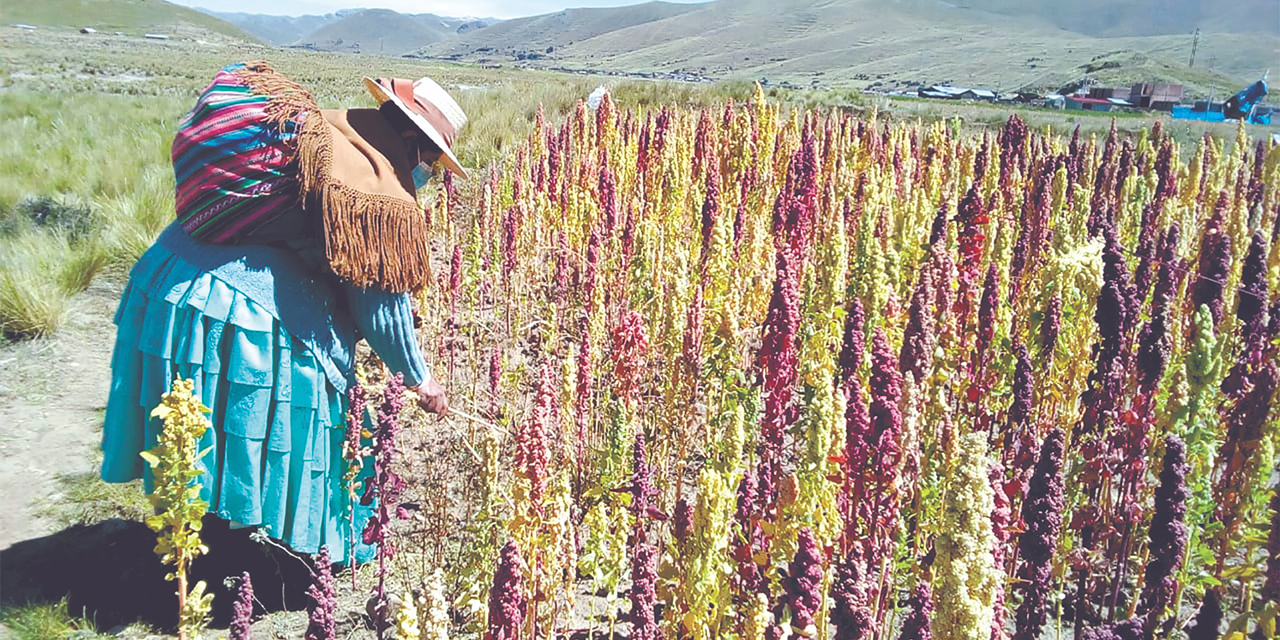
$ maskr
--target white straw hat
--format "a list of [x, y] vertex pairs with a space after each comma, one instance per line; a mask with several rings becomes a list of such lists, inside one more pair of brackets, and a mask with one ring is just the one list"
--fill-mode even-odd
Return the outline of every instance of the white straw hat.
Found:
[[364, 77], [364, 83], [379, 105], [389, 101], [395, 105], [424, 133], [443, 151], [441, 162], [454, 173], [466, 177], [467, 173], [461, 166], [452, 149], [457, 134], [467, 122], [467, 117], [455, 100], [434, 80], [424, 77], [412, 82], [404, 79], [390, 78], [374, 78]]

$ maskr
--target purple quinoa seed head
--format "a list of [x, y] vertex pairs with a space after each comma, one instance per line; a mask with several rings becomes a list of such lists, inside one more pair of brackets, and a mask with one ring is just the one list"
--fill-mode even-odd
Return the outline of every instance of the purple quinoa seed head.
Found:
[[1021, 509], [1024, 531], [1019, 535], [1018, 546], [1021, 563], [1017, 573], [1019, 580], [1015, 586], [1022, 594], [1022, 601], [1015, 613], [1015, 630], [1013, 640], [1037, 640], [1049, 614], [1049, 597], [1053, 590], [1053, 560], [1062, 524], [1062, 514], [1065, 504], [1062, 472], [1065, 436], [1061, 428], [1055, 428], [1047, 434], [1042, 443]]
[[[1192, 303], [1196, 309], [1201, 305], [1208, 305], [1212, 314], [1215, 326], [1221, 321], [1223, 313], [1225, 284], [1229, 276], [1231, 261], [1232, 241], [1225, 228], [1223, 209], [1226, 205], [1222, 205], [1217, 208], [1207, 224], [1201, 239], [1198, 267], [1191, 286]], [[1224, 190], [1220, 198], [1220, 202], [1227, 196]]]
[[1161, 310], [1144, 327], [1139, 337], [1139, 347], [1137, 356], [1138, 372], [1141, 388], [1149, 393], [1154, 391], [1165, 371], [1172, 349], [1171, 341], [1166, 328], [1166, 310]]
[[793, 626], [804, 629], [815, 623], [815, 617], [820, 611], [822, 605], [823, 557], [811, 530], [804, 527], [799, 533], [797, 551], [788, 568], [788, 573], [784, 581], [784, 587], [786, 594], [786, 603], [791, 610]]
[[330, 558], [327, 547], [322, 546], [318, 554], [313, 557], [313, 582], [307, 590], [307, 594], [310, 601], [309, 608], [308, 627], [305, 634], [305, 640], [334, 640], [336, 631], [336, 622], [335, 617], [337, 604], [336, 591]]
[[523, 637], [522, 630], [527, 608], [526, 596], [523, 585], [524, 563], [514, 540], [507, 542], [501, 551], [489, 599], [489, 620], [488, 637], [492, 640], [514, 640]]
[[630, 636], [631, 640], [660, 640], [662, 636], [656, 618], [655, 609], [658, 601], [656, 593], [658, 552], [653, 545], [644, 540], [644, 535], [636, 535], [637, 541], [632, 545], [631, 562], [632, 585], [628, 592], [631, 606], [628, 618], [632, 628]]
[[1141, 620], [1132, 619], [1119, 622], [1110, 623], [1097, 627], [1085, 630], [1082, 636], [1084, 640], [1144, 640], [1144, 633]]
[[1165, 451], [1158, 486], [1155, 492], [1153, 514], [1149, 531], [1149, 558], [1144, 578], [1140, 610], [1155, 618], [1160, 618], [1171, 603], [1177, 589], [1176, 574], [1182, 564], [1190, 532], [1184, 521], [1190, 496], [1186, 480], [1189, 467], [1186, 461], [1185, 445], [1177, 436], [1170, 434], [1165, 441]]
[[920, 579], [907, 602], [908, 611], [903, 622], [901, 634], [898, 640], [932, 640], [932, 633], [931, 620], [933, 616], [933, 601], [931, 587], [927, 580]]
[[1269, 294], [1267, 278], [1267, 241], [1262, 231], [1256, 231], [1252, 237], [1242, 270], [1238, 304], [1236, 313], [1241, 325], [1246, 326], [1258, 319], [1265, 311]]
[[233, 604], [232, 617], [228, 630], [230, 640], [251, 640], [252, 636], [251, 631], [253, 608], [253, 590], [249, 572], [243, 572], [240, 578], [236, 600]]
[[684, 496], [677, 502], [672, 519], [672, 525], [673, 535], [678, 543], [682, 545], [686, 543], [692, 528], [694, 511], [693, 506]]
[[1209, 588], [1205, 592], [1200, 606], [1195, 617], [1186, 629], [1188, 640], [1218, 640], [1220, 636], [1220, 628], [1223, 618], [1223, 612], [1219, 592], [1214, 588]]
[[873, 613], [868, 605], [868, 586], [863, 579], [856, 559], [846, 559], [837, 566], [836, 575], [831, 588], [831, 595], [834, 605], [831, 610], [830, 621], [836, 627], [833, 640], [870, 640], [874, 624]]

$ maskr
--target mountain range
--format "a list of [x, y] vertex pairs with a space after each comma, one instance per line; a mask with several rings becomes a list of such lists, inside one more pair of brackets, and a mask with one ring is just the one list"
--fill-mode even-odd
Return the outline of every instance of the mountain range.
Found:
[[325, 15], [283, 16], [241, 13], [227, 13], [201, 9], [265, 41], [282, 46], [296, 46], [325, 51], [359, 51], [392, 55], [401, 55], [443, 40], [497, 23], [494, 18], [469, 18], [448, 17], [431, 14], [404, 14], [386, 9], [348, 9]]
[[1189, 96], [1220, 95], [1255, 80], [1280, 59], [1280, 3], [1275, 0], [795, 0], [718, 0], [696, 4], [653, 2], [613, 8], [583, 8], [503, 21], [422, 14], [408, 15], [384, 9], [350, 9], [323, 16], [288, 17], [192, 10], [161, 0], [0, 0], [0, 22], [89, 27], [140, 33], [147, 31], [200, 34], [315, 49], [622, 75], [703, 80], [726, 79], [759, 80], [786, 86], [838, 86], [887, 91], [943, 83], [1003, 90], [1062, 88], [1089, 81], [1121, 85], [1139, 81], [1184, 83]]
[[[649, 3], [614, 9], [577, 9], [513, 20], [425, 46], [413, 56], [483, 63], [505, 63], [514, 60], [529, 66], [675, 77], [764, 79], [796, 85], [839, 85], [878, 89], [904, 88], [921, 84], [951, 83], [1002, 89], [1062, 87], [1087, 76], [1105, 82], [1168, 81], [1186, 84], [1191, 92], [1214, 93], [1243, 80], [1256, 79], [1280, 57], [1280, 4], [1273, 0], [1073, 0], [789, 0], [719, 0], [701, 4]], [[1193, 45], [1198, 49], [1195, 67], [1188, 65]], [[1191, 31], [1200, 28], [1198, 44]]]

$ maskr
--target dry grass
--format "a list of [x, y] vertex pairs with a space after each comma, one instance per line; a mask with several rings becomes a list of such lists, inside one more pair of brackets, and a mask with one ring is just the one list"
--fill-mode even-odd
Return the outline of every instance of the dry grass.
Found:
[[84, 289], [99, 270], [113, 263], [131, 262], [172, 217], [172, 181], [167, 169], [167, 135], [184, 101], [166, 97], [142, 97], [96, 94], [74, 95], [69, 90], [44, 93], [15, 88], [0, 95], [0, 128], [9, 134], [0, 139], [0, 334], [18, 338], [46, 335], [61, 325], [68, 297]]
[[[143, 489], [141, 480], [120, 484], [103, 482], [96, 472], [63, 475], [58, 478], [59, 499], [45, 502], [38, 513], [63, 528], [79, 525], [92, 525], [112, 519], [140, 521], [152, 514], [152, 508]], [[100, 457], [94, 463], [95, 470], [101, 464]]]
[[64, 237], [35, 233], [26, 233], [13, 238], [7, 239], [0, 250], [0, 332], [7, 337], [39, 337], [55, 331], [64, 319], [70, 294], [60, 283], [64, 265], [64, 255], [69, 248]]

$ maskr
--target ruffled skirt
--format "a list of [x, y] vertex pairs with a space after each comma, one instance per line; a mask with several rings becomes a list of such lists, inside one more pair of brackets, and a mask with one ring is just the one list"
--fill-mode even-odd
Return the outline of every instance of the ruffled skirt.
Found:
[[[346, 562], [352, 531], [352, 504], [342, 480], [348, 465], [342, 455], [346, 404], [309, 348], [288, 333], [268, 311], [209, 272], [204, 271], [157, 245], [143, 255], [132, 272], [115, 318], [117, 336], [112, 363], [112, 378], [104, 425], [102, 479], [113, 483], [143, 478], [147, 492], [151, 491], [151, 474], [138, 453], [155, 445], [162, 422], [149, 416], [174, 379], [193, 379], [195, 394], [211, 409], [210, 426], [198, 448], [210, 450], [202, 460], [201, 493], [211, 512], [237, 526], [256, 526], [299, 552], [314, 553], [326, 545], [334, 562]], [[363, 561], [372, 555], [372, 547], [360, 544], [360, 532], [372, 509], [355, 504], [356, 561]], [[362, 475], [369, 475], [372, 461], [367, 459]]]

